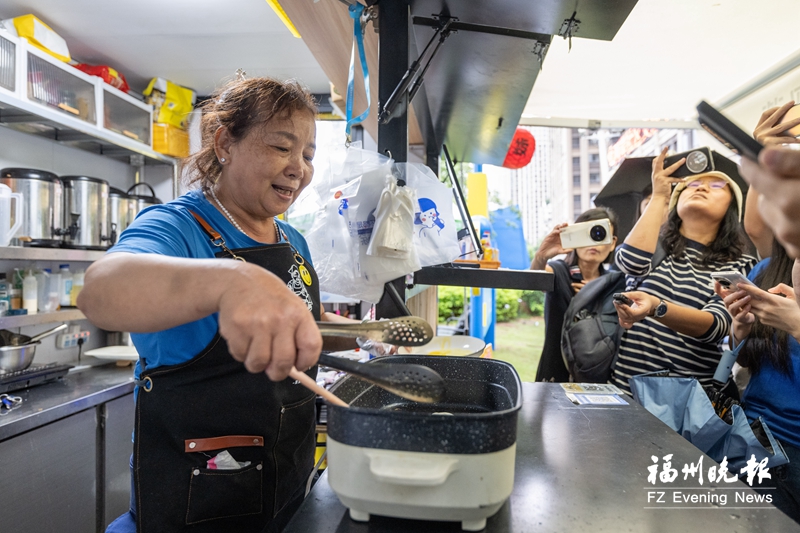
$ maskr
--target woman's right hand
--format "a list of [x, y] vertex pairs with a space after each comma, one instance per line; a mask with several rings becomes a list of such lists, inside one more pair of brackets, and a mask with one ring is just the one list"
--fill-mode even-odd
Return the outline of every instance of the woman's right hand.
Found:
[[750, 306], [751, 297], [743, 290], [726, 289], [721, 286], [719, 282], [715, 281], [714, 286], [715, 293], [721, 298], [733, 320], [732, 327], [733, 337], [741, 341], [748, 336], [755, 321], [755, 317]]
[[322, 339], [313, 317], [303, 300], [292, 292], [281, 279], [255, 265], [230, 261], [231, 270], [228, 276], [222, 276], [227, 282], [219, 300], [219, 328], [221, 336], [226, 339], [230, 353], [238, 361], [243, 362], [247, 370], [252, 373], [265, 372], [272, 381], [280, 381], [286, 378], [293, 366], [303, 372], [315, 364], [322, 348]]
[[652, 197], [668, 201], [672, 194], [672, 184], [680, 182], [682, 178], [675, 178], [671, 177], [673, 173], [685, 163], [686, 159], [682, 158], [668, 167], [664, 168], [664, 162], [668, 149], [664, 147], [660, 154], [653, 159], [652, 166], [652, 185], [653, 193]]
[[754, 138], [763, 145], [774, 145], [800, 143], [800, 140], [785, 131], [800, 124], [800, 117], [784, 123], [780, 122], [787, 111], [795, 105], [795, 101], [790, 101], [779, 107], [773, 107], [763, 112], [753, 133]]
[[543, 239], [535, 255], [531, 265], [531, 270], [543, 270], [549, 260], [558, 255], [569, 253], [572, 249], [566, 249], [562, 247], [560, 238], [561, 230], [569, 225], [566, 223], [562, 223], [555, 226], [553, 230]]

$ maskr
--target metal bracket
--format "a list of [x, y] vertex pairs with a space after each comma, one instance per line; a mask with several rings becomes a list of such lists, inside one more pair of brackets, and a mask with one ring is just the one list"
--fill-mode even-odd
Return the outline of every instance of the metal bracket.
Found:
[[540, 42], [542, 41], [536, 41], [533, 48], [532, 53], [538, 58], [540, 70], [542, 69], [543, 61], [551, 43]]
[[571, 50], [571, 41], [572, 37], [579, 29], [579, 25], [581, 21], [576, 19], [577, 11], [574, 11], [570, 18], [564, 20], [560, 29], [559, 30], [558, 35], [564, 38], [569, 40], [569, 50]]

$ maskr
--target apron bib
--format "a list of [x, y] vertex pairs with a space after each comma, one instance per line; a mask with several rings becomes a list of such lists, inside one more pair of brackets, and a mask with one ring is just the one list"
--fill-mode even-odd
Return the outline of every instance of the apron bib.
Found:
[[[190, 531], [199, 533], [227, 531], [244, 533], [280, 530], [288, 521], [304, 495], [305, 483], [313, 468], [315, 445], [315, 394], [291, 379], [272, 383], [264, 373], [251, 374], [229, 354], [226, 341], [217, 333], [207, 347], [189, 362], [142, 371], [136, 406], [133, 465], [138, 532]], [[234, 258], [259, 265], [279, 277], [304, 300], [317, 320], [320, 316], [319, 284], [316, 273], [288, 242], [233, 250], [228, 249], [222, 237], [197, 215], [192, 213], [221, 251], [215, 256]], [[206, 462], [226, 449], [237, 462], [251, 462], [248, 466], [235, 470], [208, 469]], [[316, 366], [305, 373], [315, 379]]]

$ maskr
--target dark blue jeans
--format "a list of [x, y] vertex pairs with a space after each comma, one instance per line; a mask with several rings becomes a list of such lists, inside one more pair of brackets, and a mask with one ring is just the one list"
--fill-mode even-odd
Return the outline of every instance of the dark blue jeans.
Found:
[[[787, 456], [790, 462], [786, 465], [776, 468], [770, 469], [771, 479], [764, 479], [760, 485], [753, 488], [760, 493], [772, 495], [774, 505], [797, 522], [800, 523], [800, 449], [782, 443]], [[758, 490], [765, 487], [771, 487], [771, 490]]]

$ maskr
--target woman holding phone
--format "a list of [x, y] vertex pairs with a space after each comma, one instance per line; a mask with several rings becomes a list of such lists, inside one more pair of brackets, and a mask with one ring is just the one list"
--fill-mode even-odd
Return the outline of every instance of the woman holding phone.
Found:
[[[564, 363], [560, 345], [562, 325], [565, 313], [572, 297], [588, 282], [606, 274], [603, 264], [608, 262], [616, 244], [617, 218], [614, 212], [608, 208], [602, 207], [587, 210], [576, 218], [575, 223], [606, 219], [610, 221], [613, 237], [611, 244], [583, 247], [572, 250], [562, 248], [560, 234], [567, 224], [559, 224], [543, 240], [533, 259], [530, 269], [551, 271], [555, 275], [554, 290], [546, 292], [544, 309], [545, 319], [545, 340], [537, 371], [536, 381], [569, 382], [569, 373]], [[550, 260], [561, 254], [568, 254], [564, 259]]]
[[761, 417], [781, 444], [790, 462], [776, 469], [771, 469], [772, 477], [763, 481], [759, 487], [773, 496], [773, 504], [800, 523], [800, 342], [800, 311], [795, 300], [795, 293], [791, 286], [794, 263], [781, 245], [774, 241], [772, 255], [755, 266], [748, 278], [756, 284], [739, 284], [728, 289], [717, 283], [714, 290], [723, 300], [732, 318], [731, 347], [741, 346], [737, 362], [750, 371], [750, 378], [742, 398], [742, 405], [750, 423]]
[[[682, 179], [671, 176], [684, 162], [684, 158], [665, 168], [666, 149], [653, 160], [653, 196], [640, 218], [616, 254], [617, 265], [633, 281], [638, 279], [638, 290], [625, 293], [633, 305], [615, 302], [621, 326], [625, 328], [611, 382], [626, 391], [630, 391], [628, 380], [635, 375], [667, 368], [673, 374], [696, 377], [704, 384], [709, 384], [721, 355], [719, 344], [728, 333], [731, 320], [720, 298], [714, 293], [711, 273], [719, 271], [749, 272], [756, 260], [745, 253], [745, 241], [740, 222], [743, 202], [740, 189], [730, 177], [718, 171], [707, 172]], [[651, 263], [660, 235], [666, 256], [654, 269]], [[667, 222], [660, 228], [666, 214]]]

